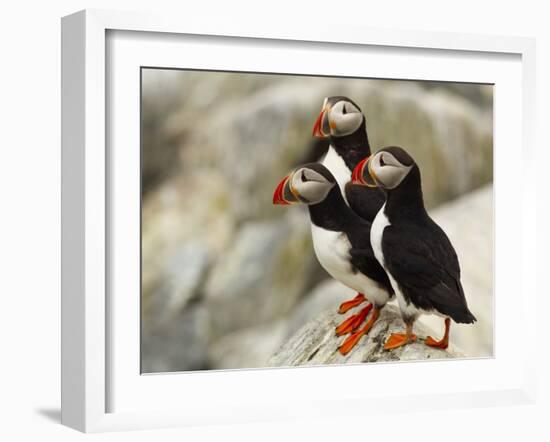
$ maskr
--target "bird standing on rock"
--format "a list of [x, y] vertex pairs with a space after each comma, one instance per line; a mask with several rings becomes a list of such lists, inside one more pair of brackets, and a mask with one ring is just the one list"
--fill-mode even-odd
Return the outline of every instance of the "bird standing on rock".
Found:
[[[319, 248], [331, 251], [319, 259], [321, 264], [331, 276], [345, 285], [361, 293], [368, 293], [370, 304], [358, 313], [342, 323], [337, 329], [337, 335], [353, 332], [344, 342], [339, 349], [342, 354], [347, 354], [370, 329], [379, 316], [379, 311], [393, 295], [393, 290], [387, 274], [377, 261], [370, 243], [370, 236], [371, 223], [358, 215], [345, 202], [336, 179], [328, 168], [319, 163], [311, 163], [300, 167], [281, 180], [273, 195], [273, 204], [284, 205], [300, 203], [307, 204], [316, 242], [316, 251], [319, 258]], [[371, 310], [371, 316], [365, 325], [359, 329]]]
[[464, 292], [460, 280], [460, 267], [456, 253], [446, 234], [429, 216], [424, 206], [419, 167], [406, 151], [398, 147], [386, 147], [367, 159], [362, 160], [353, 171], [352, 178], [354, 183], [366, 186], [378, 186], [386, 193], [386, 201], [374, 219], [370, 232], [370, 238], [375, 257], [380, 264], [386, 271], [396, 295], [403, 320], [406, 326], [406, 332], [392, 334], [383, 347], [388, 350], [404, 345], [417, 339], [413, 332], [413, 325], [418, 316], [425, 313], [436, 314], [444, 318], [445, 330], [442, 340], [426, 337], [425, 344], [443, 349], [448, 347], [451, 318], [458, 323], [472, 323], [477, 320], [468, 308]]
[[[334, 96], [325, 98], [321, 111], [313, 127], [313, 136], [329, 139], [329, 147], [327, 153], [321, 162], [333, 175], [337, 182], [345, 203], [358, 215], [365, 220], [371, 222], [378, 212], [384, 202], [384, 195], [379, 189], [356, 186], [350, 183], [351, 173], [358, 163], [371, 154], [366, 127], [366, 120], [359, 107], [351, 99], [341, 96]], [[337, 239], [333, 233], [328, 233], [312, 222], [312, 236], [315, 253], [319, 261], [328, 273], [332, 275], [339, 271], [340, 263], [333, 257], [333, 250]], [[353, 330], [353, 326], [364, 321], [372, 308], [372, 304], [369, 304], [358, 313], [349, 318], [336, 328], [337, 335], [345, 334]], [[355, 298], [341, 304], [338, 312], [342, 314], [366, 301], [369, 295], [358, 292]]]

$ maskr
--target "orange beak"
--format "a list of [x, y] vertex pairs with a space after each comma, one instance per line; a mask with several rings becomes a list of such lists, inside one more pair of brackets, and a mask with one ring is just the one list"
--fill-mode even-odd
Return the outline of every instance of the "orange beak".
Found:
[[370, 157], [367, 157], [358, 163], [356, 167], [354, 169], [351, 176], [352, 181], [352, 185], [353, 184], [367, 185], [363, 178], [364, 169], [367, 164]]
[[291, 203], [284, 199], [284, 189], [289, 179], [289, 176], [285, 176], [280, 182], [277, 186], [274, 192], [273, 197], [273, 204], [276, 205], [288, 205]]
[[312, 135], [315, 137], [321, 138], [325, 138], [328, 136], [323, 133], [322, 128], [322, 124], [325, 113], [325, 109], [323, 109], [320, 113], [315, 122], [313, 129]]
[[328, 119], [331, 108], [329, 104], [327, 104], [327, 100], [326, 98], [322, 109], [316, 120], [313, 128], [312, 135], [319, 138], [326, 138], [330, 136], [330, 131], [333, 127]]
[[370, 187], [378, 187], [377, 183], [373, 174], [374, 172], [373, 170], [371, 174], [370, 161], [371, 157], [367, 157], [358, 163], [354, 169], [351, 176], [352, 184], [355, 184]]

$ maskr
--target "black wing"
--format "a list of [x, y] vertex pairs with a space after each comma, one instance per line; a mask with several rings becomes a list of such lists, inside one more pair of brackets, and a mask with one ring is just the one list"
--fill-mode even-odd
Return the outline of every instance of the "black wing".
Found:
[[364, 219], [372, 222], [381, 208], [385, 201], [385, 195], [379, 188], [370, 188], [365, 186], [357, 185], [348, 182], [345, 187], [345, 193], [346, 199], [354, 212]]
[[393, 294], [393, 290], [389, 279], [386, 272], [381, 266], [374, 254], [370, 241], [370, 232], [371, 224], [358, 217], [358, 223], [348, 230], [347, 234], [351, 244], [353, 245], [350, 251], [351, 263], [354, 269], [362, 273], [378, 283], [389, 292]]
[[382, 287], [386, 289], [389, 293], [393, 294], [394, 292], [387, 274], [381, 266], [374, 256], [372, 249], [363, 249], [353, 248], [350, 250], [351, 262], [354, 268], [378, 283]]
[[405, 297], [410, 299], [415, 306], [427, 310], [434, 310], [451, 317], [456, 323], [471, 323], [476, 320], [468, 308], [463, 289], [460, 282], [460, 269], [456, 253], [445, 233], [435, 223], [431, 222], [430, 230], [414, 227], [406, 227], [389, 226], [384, 229], [382, 244], [386, 267], [398, 283]]

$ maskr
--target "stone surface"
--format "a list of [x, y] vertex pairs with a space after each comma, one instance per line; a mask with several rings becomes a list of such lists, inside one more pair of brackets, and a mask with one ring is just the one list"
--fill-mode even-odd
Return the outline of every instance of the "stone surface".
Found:
[[193, 298], [199, 295], [199, 291], [208, 263], [208, 251], [202, 242], [192, 241], [183, 244], [181, 248], [166, 258], [167, 262], [162, 267], [162, 273], [159, 278], [160, 284], [154, 293], [147, 298], [149, 302], [143, 305], [143, 316], [148, 319], [143, 322], [143, 333], [150, 333], [152, 328], [163, 328], [173, 320], [180, 320], [177, 316]]
[[336, 309], [340, 303], [355, 296], [355, 292], [332, 279], [322, 281], [309, 293], [283, 318], [231, 333], [217, 340], [210, 348], [210, 363], [213, 368], [238, 368], [247, 367], [251, 368], [266, 367], [268, 359], [277, 349], [307, 322], [329, 309]]
[[269, 357], [280, 347], [281, 343], [285, 341], [287, 327], [285, 319], [259, 325], [230, 333], [215, 341], [209, 348], [209, 366], [214, 369], [258, 368], [266, 367]]
[[288, 339], [302, 327], [306, 323], [329, 309], [336, 310], [341, 303], [355, 297], [356, 292], [331, 278], [324, 280], [314, 287], [292, 310], [289, 314], [286, 320], [286, 334], [285, 338]]
[[285, 366], [335, 364], [392, 361], [404, 361], [433, 359], [444, 359], [462, 357], [464, 353], [453, 347], [445, 351], [426, 346], [422, 341], [428, 334], [438, 340], [439, 336], [421, 324], [415, 324], [414, 332], [420, 338], [417, 342], [389, 351], [383, 349], [384, 343], [391, 333], [403, 331], [403, 324], [397, 307], [388, 304], [383, 310], [378, 321], [374, 325], [369, 334], [363, 337], [352, 351], [343, 357], [337, 349], [347, 337], [337, 337], [334, 331], [335, 327], [344, 319], [355, 311], [351, 311], [344, 315], [338, 314], [334, 308], [326, 311], [307, 323], [274, 353], [267, 363], [270, 366]]
[[[142, 305], [143, 320], [147, 323], [159, 322], [153, 317], [157, 311], [153, 306], [160, 304], [156, 297], [168, 288], [167, 281], [179, 278], [176, 273], [186, 273], [185, 264], [182, 260], [182, 256], [199, 263], [187, 263], [193, 266], [200, 265], [200, 273], [206, 272], [214, 259], [228, 247], [234, 235], [235, 221], [226, 210], [230, 194], [214, 173], [200, 175], [186, 176], [171, 180], [149, 194], [143, 202], [142, 213]], [[179, 266], [174, 262], [179, 260]]]
[[208, 368], [209, 319], [207, 310], [199, 304], [189, 305], [164, 327], [142, 334], [141, 347], [141, 364], [142, 372], [148, 373], [195, 370], [199, 370]]
[[311, 239], [309, 223], [295, 222], [296, 212], [288, 211], [287, 216], [280, 221], [265, 221], [245, 223], [241, 228], [232, 245], [224, 256], [220, 257], [211, 271], [204, 287], [205, 302], [212, 318], [212, 331], [214, 338], [230, 332], [267, 322], [287, 314], [304, 292], [306, 282], [316, 260], [311, 253]]

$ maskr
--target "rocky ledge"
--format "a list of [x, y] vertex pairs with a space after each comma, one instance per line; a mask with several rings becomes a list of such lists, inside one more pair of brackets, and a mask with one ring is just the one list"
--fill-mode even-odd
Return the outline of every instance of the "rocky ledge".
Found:
[[346, 356], [339, 353], [338, 348], [347, 337], [336, 337], [334, 330], [336, 326], [353, 312], [349, 312], [345, 315], [340, 315], [333, 309], [325, 311], [307, 323], [300, 329], [273, 354], [268, 362], [268, 366], [286, 366], [357, 363], [385, 361], [404, 361], [433, 359], [443, 359], [464, 357], [464, 354], [452, 345], [446, 351], [426, 346], [423, 341], [429, 334], [438, 340], [440, 334], [417, 322], [414, 329], [415, 333], [418, 337], [418, 341], [414, 343], [389, 351], [383, 349], [384, 343], [391, 333], [404, 331], [403, 323], [398, 308], [392, 305], [387, 305], [368, 335], [363, 337], [353, 350]]

